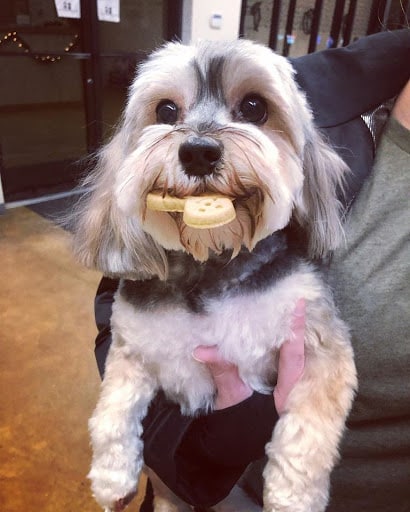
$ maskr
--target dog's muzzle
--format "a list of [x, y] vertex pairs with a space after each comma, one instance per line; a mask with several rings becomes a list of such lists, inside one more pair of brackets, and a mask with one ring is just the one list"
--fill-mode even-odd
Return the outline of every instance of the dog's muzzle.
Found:
[[182, 143], [179, 149], [179, 159], [186, 174], [190, 176], [205, 176], [210, 175], [216, 170], [218, 165], [221, 161], [223, 152], [223, 147], [221, 143], [209, 137], [204, 136], [200, 137], [196, 136], [192, 136]]

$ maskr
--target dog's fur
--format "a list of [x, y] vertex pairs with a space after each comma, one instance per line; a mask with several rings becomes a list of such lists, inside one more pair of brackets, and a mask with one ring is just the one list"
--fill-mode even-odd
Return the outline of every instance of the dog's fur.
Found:
[[[183, 413], [192, 415], [212, 410], [215, 388], [207, 368], [191, 357], [196, 345], [218, 345], [222, 355], [237, 365], [242, 379], [259, 392], [270, 393], [274, 385], [278, 350], [285, 339], [291, 338], [291, 316], [298, 298], [305, 298], [307, 307], [305, 372], [290, 394], [284, 411], [265, 450], [269, 459], [265, 469], [264, 510], [280, 512], [324, 511], [328, 498], [329, 476], [337, 457], [338, 446], [356, 387], [356, 375], [347, 327], [338, 317], [330, 293], [309, 259], [320, 259], [342, 241], [341, 208], [336, 196], [346, 169], [340, 158], [328, 147], [314, 127], [305, 97], [295, 84], [291, 64], [266, 48], [244, 40], [231, 43], [202, 43], [189, 47], [174, 42], [158, 50], [140, 67], [131, 88], [125, 112], [115, 136], [101, 152], [94, 172], [84, 182], [91, 190], [79, 209], [75, 240], [76, 252], [82, 262], [110, 276], [123, 278], [115, 299], [112, 320], [113, 342], [108, 355], [101, 396], [89, 425], [94, 453], [90, 477], [95, 498], [107, 510], [113, 510], [121, 500], [135, 491], [142, 465], [141, 421], [158, 388], [180, 405]], [[234, 200], [237, 218], [226, 226], [201, 231], [184, 225], [181, 214], [146, 210], [146, 194], [157, 189], [182, 198], [207, 192], [224, 194]], [[192, 135], [215, 140], [224, 153], [211, 173], [201, 176], [190, 176], [178, 158], [179, 147]], [[242, 112], [242, 100], [250, 94], [262, 97], [268, 115], [252, 123]], [[164, 100], [170, 100], [177, 106], [177, 120], [170, 125], [157, 121], [156, 108]], [[184, 504], [157, 498], [156, 511], [184, 510]]]

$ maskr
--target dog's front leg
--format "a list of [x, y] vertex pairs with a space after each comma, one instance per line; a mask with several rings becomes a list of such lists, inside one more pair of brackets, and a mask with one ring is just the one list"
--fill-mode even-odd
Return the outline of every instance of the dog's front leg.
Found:
[[276, 425], [271, 442], [266, 447], [268, 462], [264, 471], [264, 511], [269, 512], [324, 512], [328, 501], [330, 473], [338, 457], [338, 447], [344, 428], [345, 421], [351, 406], [356, 386], [356, 375], [352, 351], [346, 329], [342, 323], [336, 319], [330, 322], [331, 315], [324, 315], [328, 323], [319, 321], [306, 329], [306, 362], [303, 376], [293, 389], [288, 398], [285, 412]]
[[136, 491], [139, 477], [143, 463], [143, 443], [141, 439], [142, 429], [141, 422], [155, 391], [155, 381], [146, 370], [137, 356], [129, 351], [118, 335], [114, 339], [107, 359], [105, 373], [99, 400], [89, 424], [93, 454], [92, 464], [89, 476], [91, 480], [93, 493], [96, 500], [106, 511], [122, 511]]

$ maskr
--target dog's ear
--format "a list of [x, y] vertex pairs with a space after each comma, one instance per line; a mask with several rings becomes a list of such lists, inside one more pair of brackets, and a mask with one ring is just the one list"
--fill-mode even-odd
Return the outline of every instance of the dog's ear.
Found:
[[96, 158], [94, 169], [83, 181], [82, 187], [86, 191], [74, 209], [70, 222], [74, 235], [73, 244], [75, 253], [81, 263], [90, 268], [96, 269], [111, 277], [125, 277], [131, 279], [142, 279], [154, 276], [164, 279], [167, 273], [167, 259], [164, 251], [151, 237], [143, 231], [140, 219], [136, 216], [126, 215], [118, 206], [115, 198], [114, 189], [115, 176], [123, 164], [124, 160], [126, 141], [121, 129], [114, 138], [104, 147]]
[[339, 246], [343, 239], [344, 232], [342, 223], [343, 207], [338, 197], [343, 191], [344, 180], [349, 169], [344, 162], [323, 139], [319, 132], [312, 126], [306, 140], [303, 152], [304, 182], [301, 200], [296, 207], [296, 219], [307, 232], [309, 257], [319, 258]]

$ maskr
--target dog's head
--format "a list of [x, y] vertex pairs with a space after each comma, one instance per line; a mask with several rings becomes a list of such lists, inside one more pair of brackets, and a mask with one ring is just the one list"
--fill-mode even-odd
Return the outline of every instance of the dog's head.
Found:
[[[306, 231], [310, 256], [319, 257], [337, 246], [341, 236], [340, 207], [335, 195], [345, 169], [343, 162], [322, 140], [312, 123], [312, 117], [304, 96], [295, 85], [291, 64], [267, 48], [244, 40], [230, 43], [203, 43], [193, 46], [171, 43], [157, 51], [140, 67], [130, 90], [128, 102], [117, 133], [101, 152], [95, 169], [84, 183], [91, 190], [80, 209], [75, 239], [77, 252], [82, 262], [112, 276], [135, 278], [154, 275], [164, 278], [167, 272], [166, 249], [187, 251], [200, 261], [207, 260], [210, 251], [217, 253], [231, 248], [234, 255], [244, 246], [252, 250], [258, 241], [283, 228], [292, 220]], [[180, 213], [155, 212], [146, 209], [146, 197], [149, 192], [159, 190], [181, 198], [210, 192], [223, 194], [234, 200], [236, 219], [225, 226], [209, 229], [195, 229], [185, 225]]]

